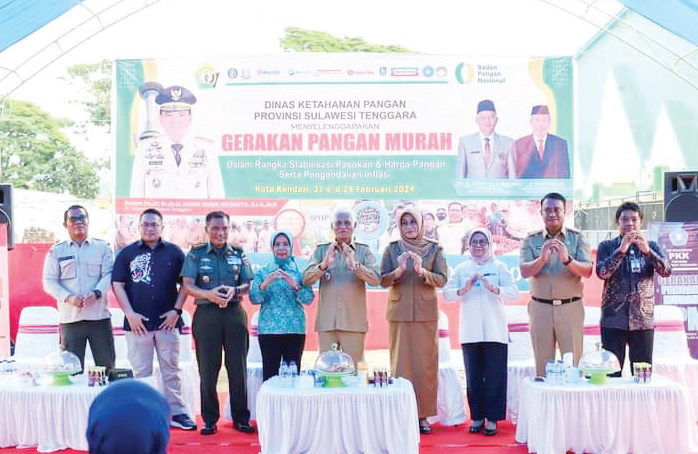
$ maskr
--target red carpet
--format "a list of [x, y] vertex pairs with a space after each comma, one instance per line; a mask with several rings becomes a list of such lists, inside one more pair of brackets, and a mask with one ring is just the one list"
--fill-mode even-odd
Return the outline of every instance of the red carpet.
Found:
[[[515, 426], [508, 422], [501, 422], [498, 426], [498, 435], [491, 437], [486, 437], [481, 434], [471, 434], [467, 432], [468, 423], [462, 426], [452, 427], [435, 426], [432, 434], [421, 437], [420, 454], [435, 454], [460, 453], [465, 452], [475, 454], [527, 454], [526, 445], [515, 443]], [[201, 436], [198, 431], [187, 432], [175, 429], [172, 430], [168, 453], [229, 454], [258, 454], [261, 449], [256, 435], [246, 435], [233, 430], [231, 421], [221, 421], [218, 425], [218, 433], [212, 436]], [[29, 449], [20, 449], [6, 448], [0, 450], [2, 454], [25, 454], [37, 451]], [[65, 450], [60, 453], [81, 453], [82, 451]], [[331, 453], [317, 453], [321, 454], [333, 454]], [[198, 424], [202, 424], [200, 418]]]

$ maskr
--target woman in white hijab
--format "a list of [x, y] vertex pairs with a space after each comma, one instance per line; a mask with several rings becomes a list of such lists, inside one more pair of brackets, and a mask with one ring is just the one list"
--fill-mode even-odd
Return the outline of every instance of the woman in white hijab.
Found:
[[469, 242], [470, 260], [461, 263], [457, 266], [444, 291], [445, 301], [460, 301], [460, 323], [459, 336], [462, 347], [466, 373], [468, 401], [473, 422], [469, 430], [472, 434], [484, 430], [484, 435], [496, 435], [496, 421], [505, 419], [506, 404], [507, 374], [508, 328], [503, 308], [503, 301], [517, 300], [518, 289], [506, 265], [498, 260], [494, 259], [491, 233], [487, 229], [477, 228], [471, 232]]

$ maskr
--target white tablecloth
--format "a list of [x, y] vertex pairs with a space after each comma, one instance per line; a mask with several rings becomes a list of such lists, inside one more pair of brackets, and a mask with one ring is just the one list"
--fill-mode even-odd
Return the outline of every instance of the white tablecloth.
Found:
[[693, 409], [686, 387], [664, 377], [654, 375], [650, 384], [635, 384], [632, 378], [616, 378], [608, 385], [592, 385], [585, 382], [573, 385], [553, 386], [526, 378], [522, 384], [516, 441], [527, 444], [529, 452], [541, 454], [557, 454], [569, 451], [577, 453], [661, 453], [686, 453], [698, 450], [698, 436]]
[[67, 386], [57, 386], [45, 385], [33, 387], [21, 386], [10, 378], [0, 380], [0, 447], [37, 447], [38, 452], [50, 452], [69, 448], [77, 450], [87, 450], [86, 432], [89, 408], [94, 399], [105, 387], [87, 387], [84, 375], [71, 378], [76, 384]]
[[419, 433], [416, 400], [412, 385], [408, 380], [398, 379], [387, 388], [374, 388], [370, 386], [355, 386], [344, 388], [315, 388], [311, 389], [281, 388], [276, 377], [263, 383], [257, 398], [257, 421], [260, 445], [264, 454], [318, 453], [388, 453], [403, 454], [418, 453], [420, 437]]

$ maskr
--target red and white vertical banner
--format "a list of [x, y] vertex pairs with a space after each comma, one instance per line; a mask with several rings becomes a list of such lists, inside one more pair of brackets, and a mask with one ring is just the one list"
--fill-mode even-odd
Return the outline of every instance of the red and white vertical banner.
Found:
[[8, 233], [6, 225], [0, 224], [0, 357], [6, 357], [10, 356], [10, 328], [9, 305], [9, 300], [8, 249], [7, 247]]

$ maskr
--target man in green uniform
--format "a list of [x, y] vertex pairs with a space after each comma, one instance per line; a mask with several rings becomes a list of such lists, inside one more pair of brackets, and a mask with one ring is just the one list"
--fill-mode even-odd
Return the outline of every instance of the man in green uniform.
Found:
[[247, 316], [240, 304], [242, 294], [248, 291], [253, 275], [249, 262], [242, 250], [227, 243], [230, 225], [229, 217], [226, 213], [215, 211], [206, 215], [206, 232], [210, 242], [196, 245], [188, 253], [181, 273], [185, 290], [195, 298], [196, 309], [193, 320], [193, 328], [201, 385], [201, 411], [205, 426], [201, 431], [201, 435], [212, 435], [217, 431], [216, 424], [220, 416], [216, 386], [222, 362], [222, 350], [225, 351], [225, 366], [228, 374], [230, 406], [236, 430], [252, 434], [255, 430], [249, 423], [250, 412], [247, 407], [246, 384], [246, 358], [248, 346]]

